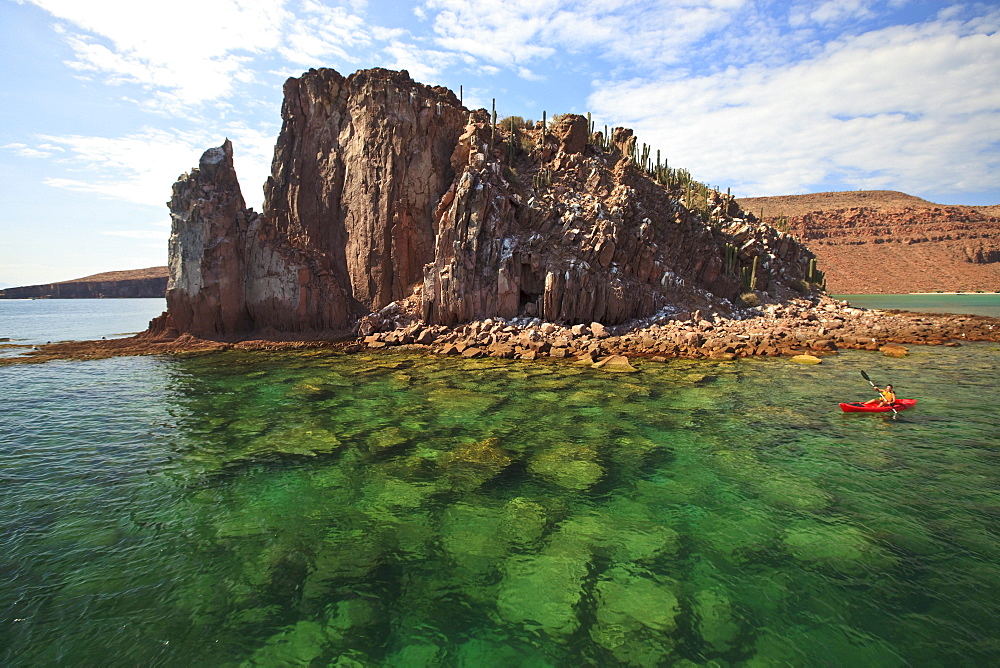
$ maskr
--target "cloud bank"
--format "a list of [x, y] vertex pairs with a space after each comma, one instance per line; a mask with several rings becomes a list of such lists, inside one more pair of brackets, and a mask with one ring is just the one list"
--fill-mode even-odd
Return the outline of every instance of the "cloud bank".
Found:
[[891, 188], [921, 195], [995, 192], [1000, 179], [1000, 11], [996, 7], [956, 5], [922, 16], [905, 0], [823, 0], [789, 3], [741, 0], [687, 0], [681, 4], [628, 0], [426, 0], [414, 4], [410, 16], [378, 3], [307, 0], [180, 0], [145, 3], [141, 17], [127, 0], [29, 0], [50, 13], [72, 56], [65, 64], [82, 77], [122, 91], [122, 97], [167, 121], [113, 138], [51, 133], [3, 146], [19, 156], [53, 160], [73, 172], [47, 178], [48, 185], [126, 201], [160, 204], [167, 184], [226, 134], [234, 140], [249, 201], [259, 203], [257, 188], [267, 175], [278, 121], [275, 109], [260, 102], [260, 90], [277, 91], [282, 75], [328, 64], [344, 71], [376, 65], [409, 70], [416, 79], [435, 84], [443, 78], [466, 77], [473, 100], [489, 99], [489, 87], [552, 86], [567, 72], [587, 73], [588, 88], [570, 92], [566, 108], [589, 108], [600, 122], [627, 126], [697, 178], [748, 195], [790, 194], [824, 189]]

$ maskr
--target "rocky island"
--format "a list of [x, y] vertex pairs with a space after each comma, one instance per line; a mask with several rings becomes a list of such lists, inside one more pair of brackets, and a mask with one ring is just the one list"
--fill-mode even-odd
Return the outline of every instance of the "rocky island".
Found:
[[662, 312], [704, 309], [731, 311], [740, 294], [758, 292], [779, 300], [811, 292], [810, 271], [816, 281], [814, 255], [798, 241], [742, 212], [732, 199], [692, 181], [688, 173], [653, 163], [645, 146], [642, 155], [630, 130], [615, 128], [607, 137], [591, 128], [583, 116], [565, 115], [551, 123], [495, 122], [485, 110], [467, 111], [450, 90], [414, 83], [405, 72], [369, 69], [346, 78], [331, 70], [316, 70], [286, 82], [283, 121], [262, 214], [246, 209], [233, 164], [231, 143], [206, 151], [197, 168], [176, 183], [170, 205], [172, 221], [168, 313], [160, 328], [201, 337], [239, 337], [255, 334], [347, 334], [363, 318], [403, 299], [419, 302], [420, 318], [429, 325], [454, 325], [487, 318], [535, 317], [560, 323], [601, 322], [612, 325]]
[[884, 348], [893, 343], [954, 343], [953, 339], [1000, 340], [995, 319], [974, 317], [940, 317], [870, 312], [828, 298], [816, 256], [797, 236], [765, 223], [729, 195], [696, 182], [686, 170], [674, 168], [625, 128], [597, 129], [587, 117], [571, 114], [530, 122], [465, 108], [451, 90], [415, 83], [405, 71], [364, 70], [347, 77], [327, 68], [286, 81], [280, 131], [261, 213], [246, 207], [233, 164], [233, 145], [228, 141], [205, 152], [196, 168], [175, 182], [169, 204], [172, 221], [166, 310], [140, 337], [102, 343], [101, 352], [63, 349], [64, 354], [115, 354], [215, 348], [334, 345], [355, 349], [412, 346], [443, 354], [529, 358], [544, 356], [580, 358], [595, 364], [613, 354], [712, 358], [834, 352], [840, 347]]

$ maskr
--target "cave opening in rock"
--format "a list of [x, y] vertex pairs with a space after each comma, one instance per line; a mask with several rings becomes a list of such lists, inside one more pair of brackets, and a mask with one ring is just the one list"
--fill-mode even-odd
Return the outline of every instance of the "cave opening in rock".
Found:
[[516, 311], [522, 315], [538, 315], [538, 303], [541, 293], [535, 292], [526, 292], [521, 289], [521, 298]]
[[527, 292], [521, 289], [520, 293], [518, 313], [522, 315], [531, 316], [538, 315], [538, 306], [542, 295], [539, 293]]
[[542, 299], [545, 288], [544, 273], [535, 270], [529, 258], [525, 257], [521, 261], [519, 288], [519, 301], [518, 314], [525, 316], [536, 316], [541, 315], [542, 305]]

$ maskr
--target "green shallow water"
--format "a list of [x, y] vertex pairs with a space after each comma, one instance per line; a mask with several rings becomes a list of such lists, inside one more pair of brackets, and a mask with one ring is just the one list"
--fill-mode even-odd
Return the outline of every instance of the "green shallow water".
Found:
[[896, 309], [916, 312], [961, 314], [976, 315], [1000, 318], [1000, 293], [967, 293], [949, 294], [923, 293], [921, 294], [855, 294], [831, 295], [836, 298], [848, 301], [853, 306], [871, 309]]
[[[997, 346], [915, 348], [902, 360], [851, 350], [809, 367], [774, 359], [638, 364], [641, 373], [622, 376], [564, 364], [298, 353], [264, 355], [228, 353], [178, 359], [130, 358], [0, 368], [0, 483], [0, 566], [2, 570], [0, 660], [3, 665], [322, 665], [464, 666], [659, 665], [989, 665], [1000, 657], [1000, 446], [995, 415]], [[842, 414], [835, 402], [870, 398], [861, 370], [920, 403], [900, 416]]]

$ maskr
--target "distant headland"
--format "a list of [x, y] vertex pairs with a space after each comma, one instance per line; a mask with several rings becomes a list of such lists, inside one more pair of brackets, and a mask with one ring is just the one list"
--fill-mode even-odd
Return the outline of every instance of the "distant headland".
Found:
[[995, 292], [1000, 290], [1000, 206], [953, 206], [937, 204], [896, 191], [847, 191], [788, 196], [738, 199], [740, 206], [761, 216], [771, 224], [794, 234], [815, 253], [827, 279], [827, 289], [834, 294], [849, 294], [937, 292]]
[[46, 284], [7, 288], [0, 291], [0, 299], [35, 299], [52, 298], [59, 299], [82, 298], [147, 298], [164, 297], [167, 285], [168, 266], [160, 266], [141, 269], [104, 272], [81, 278]]

